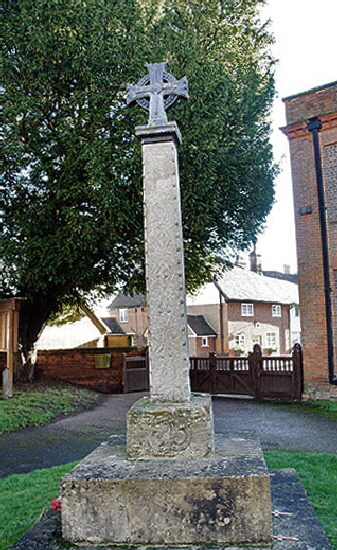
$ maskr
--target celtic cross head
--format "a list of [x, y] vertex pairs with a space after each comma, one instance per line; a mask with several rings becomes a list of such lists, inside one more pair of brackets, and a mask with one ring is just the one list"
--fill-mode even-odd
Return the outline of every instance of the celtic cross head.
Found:
[[188, 84], [186, 76], [178, 80], [168, 72], [170, 65], [166, 62], [146, 64], [148, 74], [140, 80], [136, 85], [130, 84], [127, 85], [127, 105], [133, 105], [136, 103], [141, 107], [149, 112], [149, 117], [148, 126], [160, 126], [168, 123], [166, 112], [179, 98], [188, 99]]

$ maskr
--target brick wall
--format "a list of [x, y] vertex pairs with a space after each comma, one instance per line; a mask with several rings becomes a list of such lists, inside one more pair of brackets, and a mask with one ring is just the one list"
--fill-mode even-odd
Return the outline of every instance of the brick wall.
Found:
[[[327, 209], [328, 231], [330, 265], [331, 269], [330, 273], [332, 292], [332, 317], [334, 340], [334, 359], [335, 371], [337, 374], [337, 284], [336, 280], [337, 276], [337, 140], [335, 131], [335, 143], [324, 146], [323, 157], [323, 173], [326, 184], [326, 203]], [[333, 141], [333, 137], [328, 134], [326, 137], [329, 141]]]
[[[328, 240], [332, 282], [334, 264], [337, 269], [337, 235], [336, 218], [337, 196], [336, 182], [337, 166], [336, 148], [337, 140], [337, 82], [285, 99], [286, 113], [288, 126], [283, 129], [289, 140], [292, 175], [298, 262], [299, 294], [304, 365], [304, 380], [311, 397], [314, 397], [316, 388], [318, 395], [329, 394], [332, 390], [329, 385], [327, 338], [322, 247], [312, 135], [307, 129], [307, 120], [317, 115], [322, 122], [322, 128], [319, 134], [320, 146], [323, 169], [324, 189], [327, 208]], [[334, 322], [336, 327], [336, 288], [333, 292]], [[337, 365], [335, 360], [335, 369], [337, 372]]]
[[[211, 325], [217, 332], [217, 336], [214, 343], [214, 347], [215, 351], [219, 354], [223, 353], [227, 353], [228, 349], [227, 320], [227, 308], [225, 303], [223, 303], [223, 324], [224, 330], [223, 341], [221, 344], [220, 333], [220, 309], [219, 304], [187, 305], [187, 313], [192, 315], [203, 314]], [[197, 355], [197, 351], [194, 351], [194, 347], [189, 338], [190, 346], [190, 355]], [[213, 342], [210, 341], [211, 345], [213, 345]], [[211, 348], [209, 351], [213, 351]]]
[[260, 343], [262, 348], [264, 347], [266, 332], [276, 332], [278, 341], [278, 351], [282, 354], [289, 353], [291, 346], [287, 347], [286, 342], [286, 330], [289, 330], [289, 338], [290, 340], [289, 311], [288, 306], [284, 305], [281, 306], [281, 317], [272, 317], [272, 303], [254, 303], [254, 317], [241, 316], [241, 303], [237, 302], [223, 302], [223, 322], [224, 336], [223, 351], [221, 348], [220, 336], [219, 305], [195, 305], [186, 307], [189, 314], [205, 314], [208, 320], [218, 333], [215, 350], [219, 354], [233, 352], [234, 348], [233, 340], [236, 333], [244, 333], [246, 337], [247, 351], [252, 351], [253, 347], [253, 337], [257, 336], [261, 337]]
[[[105, 393], [121, 393], [123, 388], [123, 366], [122, 353], [125, 352], [128, 356], [139, 355], [139, 351], [136, 348], [130, 351], [130, 348], [75, 348], [66, 350], [39, 350], [37, 360], [35, 367], [35, 376], [37, 380], [50, 379], [81, 385]], [[101, 356], [108, 356], [107, 358]]]
[[197, 336], [189, 337], [189, 355], [191, 356], [204, 357], [208, 357], [210, 352], [216, 352], [216, 346], [217, 336], [213, 336], [209, 335], [207, 339], [207, 345], [203, 345], [203, 340], [202, 336]]
[[[281, 305], [281, 317], [272, 316], [272, 304], [253, 302], [254, 310], [254, 316], [242, 316], [241, 311], [241, 303], [228, 303], [228, 327], [229, 351], [234, 347], [233, 342], [235, 335], [243, 333], [246, 335], [246, 341], [247, 351], [251, 351], [255, 343], [259, 343], [262, 349], [267, 349], [266, 338], [266, 332], [272, 332], [276, 334], [277, 346], [277, 353], [281, 354], [290, 353], [291, 349], [290, 342], [290, 329], [289, 308], [285, 305]], [[289, 331], [288, 336], [288, 342], [286, 342], [286, 331]]]
[[287, 126], [300, 121], [305, 121], [310, 118], [315, 116], [319, 117], [327, 113], [337, 112], [337, 103], [336, 82], [334, 82], [329, 84], [315, 88], [309, 91], [289, 97], [284, 100], [286, 104], [286, 120]]
[[146, 339], [144, 336], [148, 326], [148, 316], [147, 309], [149, 308], [145, 307], [133, 307], [128, 308], [128, 322], [121, 322], [119, 315], [119, 309], [115, 308], [110, 310], [110, 315], [115, 316], [120, 324], [121, 328], [127, 333], [131, 333], [135, 335], [136, 344], [139, 348], [147, 344]]

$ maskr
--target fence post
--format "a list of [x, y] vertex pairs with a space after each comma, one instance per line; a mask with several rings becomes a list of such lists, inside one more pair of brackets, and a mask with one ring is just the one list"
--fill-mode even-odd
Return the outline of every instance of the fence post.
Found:
[[122, 354], [123, 367], [122, 376], [122, 390], [123, 394], [126, 393], [127, 393], [127, 382], [126, 363], [126, 354], [124, 351]]
[[253, 352], [249, 355], [248, 359], [252, 373], [253, 384], [254, 390], [254, 399], [260, 399], [261, 393], [261, 381], [262, 359], [262, 352], [261, 348], [259, 344], [255, 344], [253, 348]]
[[292, 353], [293, 366], [294, 380], [294, 399], [301, 401], [301, 398], [303, 390], [303, 362], [302, 349], [300, 344], [296, 343], [293, 348]]
[[209, 353], [209, 361], [210, 381], [210, 393], [215, 395], [216, 391], [216, 374], [217, 376], [216, 369], [216, 354], [214, 351]]

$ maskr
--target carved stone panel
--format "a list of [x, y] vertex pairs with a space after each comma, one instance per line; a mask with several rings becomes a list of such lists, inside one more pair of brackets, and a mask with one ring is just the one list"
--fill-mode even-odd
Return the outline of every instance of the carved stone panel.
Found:
[[210, 396], [194, 396], [189, 403], [165, 403], [144, 398], [136, 402], [130, 409], [127, 415], [127, 452], [129, 458], [138, 459], [171, 459], [180, 458], [187, 459], [206, 458], [212, 456], [213, 444], [213, 429], [211, 403]]

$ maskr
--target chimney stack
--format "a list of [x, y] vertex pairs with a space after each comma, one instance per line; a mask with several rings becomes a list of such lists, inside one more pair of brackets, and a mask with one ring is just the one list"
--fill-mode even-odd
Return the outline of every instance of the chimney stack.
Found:
[[260, 274], [262, 273], [261, 256], [256, 253], [256, 245], [254, 242], [253, 250], [250, 254], [250, 270], [253, 272]]

